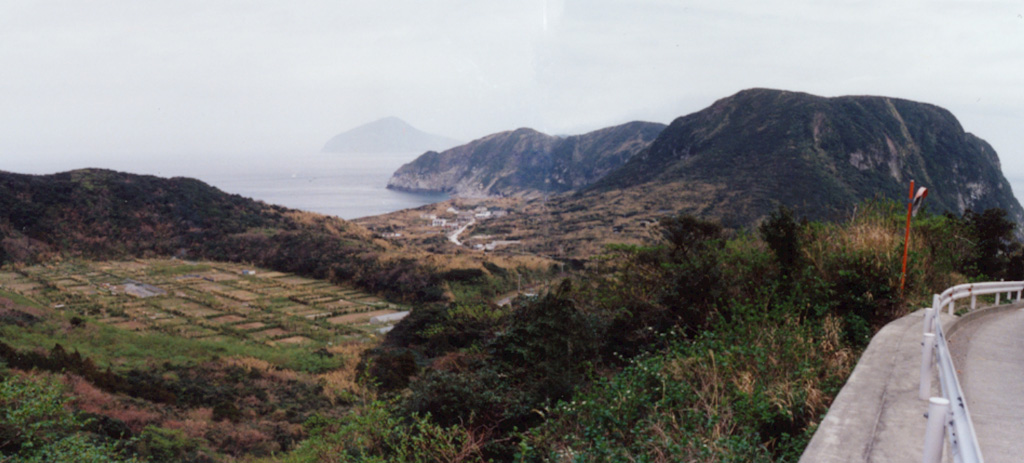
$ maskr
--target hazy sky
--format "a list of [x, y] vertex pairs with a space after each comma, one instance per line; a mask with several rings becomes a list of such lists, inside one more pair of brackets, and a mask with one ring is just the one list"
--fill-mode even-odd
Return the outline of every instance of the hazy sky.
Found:
[[1024, 1], [834, 1], [717, 0], [713, 1], [400, 0], [356, 1], [162, 1], [0, 0], [0, 168], [27, 166], [28, 159], [79, 166], [121, 155], [157, 161], [182, 156], [315, 152], [334, 134], [391, 114], [421, 129], [467, 141], [494, 132], [527, 126], [555, 134], [576, 133], [634, 119], [667, 122], [748, 87], [769, 87], [830, 96], [867, 93], [929, 102], [950, 109], [968, 130], [989, 141], [998, 151], [1008, 178], [1024, 176]]

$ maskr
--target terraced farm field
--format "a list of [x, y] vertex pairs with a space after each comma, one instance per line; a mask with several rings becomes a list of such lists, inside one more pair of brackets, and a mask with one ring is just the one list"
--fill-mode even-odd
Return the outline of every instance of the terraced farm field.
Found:
[[368, 324], [369, 317], [406, 310], [401, 307], [360, 291], [294, 275], [227, 263], [191, 262], [172, 259], [153, 259], [122, 262], [70, 261], [42, 266], [0, 269], [0, 290], [18, 294], [38, 303], [123, 329], [141, 332], [160, 332], [191, 339], [221, 340], [226, 339], [274, 345], [329, 345], [343, 336], [347, 338], [371, 336], [384, 326]]

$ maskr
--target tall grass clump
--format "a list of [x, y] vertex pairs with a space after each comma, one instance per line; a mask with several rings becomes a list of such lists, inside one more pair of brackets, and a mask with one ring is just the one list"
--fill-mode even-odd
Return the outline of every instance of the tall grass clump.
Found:
[[[291, 461], [392, 461], [399, 456], [443, 461], [598, 462], [743, 462], [796, 461], [873, 334], [889, 322], [931, 301], [931, 293], [981, 275], [1012, 275], [1019, 255], [997, 213], [969, 214], [962, 218], [922, 214], [913, 220], [905, 289], [900, 289], [906, 210], [897, 203], [875, 201], [862, 204], [848, 220], [831, 223], [809, 222], [780, 207], [754, 230], [727, 230], [717, 224], [684, 215], [661, 220], [659, 240], [643, 245], [616, 245], [542, 298], [516, 300], [510, 308], [495, 308], [484, 302], [421, 306], [395, 328], [383, 347], [364, 355], [367, 377], [385, 386], [377, 390], [385, 400], [361, 406], [351, 420], [311, 428], [309, 444]], [[397, 436], [421, 447], [397, 447]], [[385, 424], [383, 429], [369, 425], [369, 416]]]

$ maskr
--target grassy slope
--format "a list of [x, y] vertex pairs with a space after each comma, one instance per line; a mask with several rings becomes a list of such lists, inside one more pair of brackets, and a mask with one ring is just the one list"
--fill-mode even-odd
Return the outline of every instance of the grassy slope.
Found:
[[[893, 203], [862, 204], [857, 218], [843, 223], [801, 223], [776, 218], [765, 232], [773, 244], [747, 233], [730, 235], [713, 226], [684, 218], [664, 222], [659, 233], [667, 239], [656, 245], [610, 247], [602, 263], [537, 299], [521, 299], [510, 309], [461, 305], [426, 309], [404, 321], [389, 337], [388, 347], [373, 357], [385, 369], [375, 372], [382, 385], [403, 391], [392, 401], [367, 403], [356, 414], [318, 430], [287, 461], [388, 461], [446, 459], [453, 461], [666, 461], [795, 461], [874, 330], [914, 307], [930, 302], [930, 293], [966, 280], [962, 273], [975, 250], [963, 244], [975, 240], [959, 220], [941, 216], [919, 217], [913, 240], [906, 300], [898, 292], [902, 210]], [[395, 373], [410, 361], [421, 367], [407, 387]], [[373, 427], [363, 420], [372, 414], [389, 426]], [[423, 436], [410, 448], [411, 436]], [[786, 252], [785, 241], [796, 245]]]
[[196, 180], [181, 178], [166, 179], [100, 170], [82, 170], [46, 176], [24, 175], [0, 172], [0, 262], [35, 262], [63, 255], [103, 259], [137, 256], [178, 256], [255, 264], [273, 269], [338, 282], [349, 282], [371, 292], [404, 301], [444, 299], [449, 292], [443, 273], [458, 265], [483, 270], [483, 256], [457, 261], [379, 239], [364, 228], [341, 219], [272, 206], [235, 195], [229, 195]]
[[[346, 409], [346, 404], [365, 390], [354, 381], [361, 352], [374, 344], [361, 341], [340, 342], [325, 346], [318, 355], [308, 345], [268, 345], [225, 335], [215, 339], [189, 339], [158, 331], [131, 332], [102, 323], [70, 306], [59, 308], [67, 293], [47, 288], [31, 297], [0, 289], [0, 335], [5, 351], [10, 348], [21, 353], [5, 360], [17, 370], [0, 369], [0, 377], [33, 377], [40, 381], [55, 383], [74, 399], [70, 408], [100, 420], [90, 433], [127, 432], [123, 437], [141, 437], [138, 441], [128, 443], [130, 450], [155, 461], [224, 461], [234, 457], [259, 456], [290, 449], [303, 435], [302, 423], [315, 414], [336, 417]], [[215, 410], [219, 407], [232, 413], [227, 420]], [[61, 375], [47, 377], [48, 371]]]

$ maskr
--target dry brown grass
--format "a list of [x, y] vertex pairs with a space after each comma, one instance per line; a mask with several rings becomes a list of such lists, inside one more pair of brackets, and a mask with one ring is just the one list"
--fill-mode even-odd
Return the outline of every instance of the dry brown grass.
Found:
[[806, 256], [816, 268], [824, 268], [826, 260], [838, 252], [847, 252], [873, 256], [873, 260], [880, 264], [901, 257], [904, 229], [900, 226], [892, 223], [888, 216], [884, 216], [885, 211], [878, 210], [879, 206], [873, 206], [869, 203], [864, 210], [844, 224], [834, 223], [825, 223], [811, 230], [811, 234], [803, 238], [808, 244], [805, 248]]
[[[714, 449], [736, 432], [737, 424], [730, 402], [730, 387], [749, 396], [759, 389], [769, 404], [778, 411], [789, 414], [791, 410], [799, 410], [800, 417], [794, 417], [813, 423], [827, 408], [832, 399], [822, 390], [821, 377], [847, 377], [858, 359], [853, 351], [842, 346], [842, 325], [838, 318], [826, 315], [821, 336], [814, 337], [783, 327], [761, 326], [751, 332], [748, 349], [719, 353], [710, 350], [701, 356], [678, 358], [666, 363], [664, 372], [668, 380], [689, 383], [693, 389], [692, 403], [694, 409], [707, 417], [712, 426], [701, 433], [701, 444]], [[655, 427], [667, 436], [685, 433], [672, 414], [664, 414]], [[821, 366], [810, 375], [795, 370], [800, 363], [793, 356], [816, 357], [808, 363]], [[770, 354], [761, 361], [749, 356], [748, 352], [766, 352]], [[711, 454], [728, 455], [727, 449], [718, 449]]]
[[342, 356], [343, 360], [341, 368], [325, 373], [316, 376], [323, 388], [324, 393], [333, 405], [342, 398], [353, 397], [371, 399], [373, 394], [372, 390], [359, 382], [357, 368], [363, 353], [367, 350], [373, 348], [376, 344], [353, 341], [329, 347], [328, 351], [333, 354]]
[[147, 425], [156, 424], [163, 420], [163, 414], [140, 406], [130, 399], [126, 397], [105, 392], [99, 389], [80, 376], [67, 373], [63, 378], [63, 382], [69, 386], [71, 394], [74, 398], [73, 405], [77, 410], [102, 415], [122, 421], [126, 425], [135, 433], [141, 432]]
[[248, 370], [254, 370], [280, 381], [297, 381], [301, 379], [301, 374], [292, 370], [280, 369], [269, 362], [264, 360], [252, 357], [229, 357], [221, 359], [221, 363], [226, 366], [233, 367], [239, 367]]

